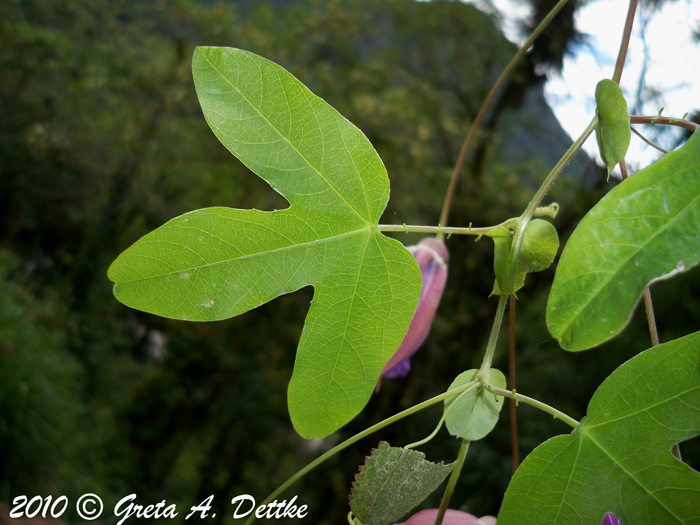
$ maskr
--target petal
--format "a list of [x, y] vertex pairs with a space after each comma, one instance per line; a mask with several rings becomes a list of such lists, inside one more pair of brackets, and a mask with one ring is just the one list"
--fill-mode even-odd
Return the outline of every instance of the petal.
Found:
[[621, 523], [615, 515], [611, 513], [607, 513], [609, 514], [606, 514], [601, 523], [601, 525], [621, 525]]
[[[485, 516], [481, 518], [477, 518], [471, 514], [451, 509], [447, 509], [443, 521], [443, 525], [496, 525], [496, 518], [491, 516]], [[395, 525], [433, 525], [439, 509], [426, 509], [415, 514], [408, 520], [402, 524]]]
[[382, 373], [383, 377], [394, 377], [402, 374], [386, 375], [393, 369], [418, 350], [429, 334], [434, 317], [444, 290], [447, 278], [447, 263], [449, 256], [446, 246], [435, 238], [430, 237], [421, 240], [417, 246], [412, 246], [408, 248], [416, 259], [420, 267], [423, 280], [421, 292], [417, 308], [407, 333], [399, 348], [386, 365]]
[[392, 368], [383, 372], [382, 375], [387, 378], [404, 377], [409, 373], [411, 367], [410, 362], [410, 357], [408, 357], [401, 361]]

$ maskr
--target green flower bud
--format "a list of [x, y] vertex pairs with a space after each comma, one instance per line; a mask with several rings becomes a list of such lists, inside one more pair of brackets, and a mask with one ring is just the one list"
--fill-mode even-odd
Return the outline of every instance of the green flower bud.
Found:
[[559, 241], [556, 229], [550, 222], [540, 219], [534, 219], [527, 225], [520, 251], [518, 255], [518, 262], [523, 269], [528, 272], [536, 272], [543, 271], [551, 265], [558, 250], [559, 245]]

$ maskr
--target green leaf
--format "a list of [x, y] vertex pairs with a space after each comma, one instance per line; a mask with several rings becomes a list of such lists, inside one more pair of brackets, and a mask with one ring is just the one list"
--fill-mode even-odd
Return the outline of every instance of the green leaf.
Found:
[[596, 130], [596, 136], [601, 156], [607, 167], [609, 175], [613, 169], [624, 157], [629, 146], [631, 136], [630, 117], [626, 101], [618, 84], [611, 80], [605, 79], [596, 85], [595, 95], [599, 120]]
[[492, 295], [511, 295], [524, 286], [524, 282], [527, 272], [516, 263], [517, 267], [515, 273], [511, 272], [513, 260], [512, 254], [514, 247], [515, 237], [494, 237], [494, 266], [495, 280]]
[[193, 57], [193, 71], [198, 95], [206, 120], [223, 145], [289, 201], [290, 208], [271, 212], [216, 208], [195, 211], [178, 217], [136, 242], [117, 259], [108, 271], [117, 298], [128, 306], [167, 317], [195, 321], [209, 321], [233, 317], [282, 295], [312, 284], [315, 294], [301, 337], [288, 395], [291, 418], [296, 429], [304, 438], [325, 437], [353, 418], [366, 404], [384, 366], [399, 345], [408, 328], [420, 294], [420, 272], [412, 255], [398, 242], [381, 235], [376, 226], [389, 197], [389, 180], [379, 157], [363, 133], [281, 67], [258, 56], [238, 49], [199, 47]]
[[700, 332], [650, 349], [623, 364], [601, 384], [590, 402], [587, 416], [570, 435], [558, 436], [537, 447], [518, 468], [507, 490], [498, 519], [498, 525], [599, 525], [607, 512], [614, 513], [623, 524], [646, 525], [673, 524], [700, 525], [700, 474], [671, 455], [672, 445], [700, 434]]
[[[444, 411], [446, 412], [445, 421], [447, 428], [451, 435], [470, 441], [480, 440], [492, 431], [497, 422], [504, 398], [488, 392], [480, 384], [476, 389], [469, 391], [465, 394], [450, 397], [445, 400]], [[473, 369], [460, 373], [447, 389], [451, 390], [475, 380], [479, 370]], [[490, 368], [488, 380], [491, 385], [502, 389], [506, 389], [506, 380], [504, 375], [498, 370]]]
[[443, 481], [452, 470], [455, 464], [436, 464], [426, 460], [424, 454], [416, 450], [392, 447], [387, 442], [381, 442], [378, 448], [373, 450], [353, 482], [350, 497], [350, 504], [353, 514], [365, 525], [386, 525], [393, 524], [428, 497]]
[[512, 270], [512, 259], [511, 254], [517, 240], [517, 235], [510, 237], [494, 237], [495, 250], [494, 255], [494, 267], [496, 278], [492, 295], [509, 295], [514, 293], [522, 287], [527, 273], [543, 271], [551, 265], [557, 252], [559, 245], [558, 235], [554, 226], [546, 220], [534, 219], [527, 224], [519, 253], [515, 275]]
[[588, 349], [613, 337], [626, 326], [646, 286], [656, 280], [667, 278], [695, 266], [700, 259], [700, 135], [696, 132], [685, 145], [627, 179], [606, 195], [582, 220], [566, 245], [559, 262], [547, 307], [547, 324], [551, 333], [565, 349], [574, 351]]

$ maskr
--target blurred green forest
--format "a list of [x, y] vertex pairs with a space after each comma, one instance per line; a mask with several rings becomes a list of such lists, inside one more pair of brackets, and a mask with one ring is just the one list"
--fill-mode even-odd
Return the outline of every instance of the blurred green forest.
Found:
[[[215, 495], [212, 524], [232, 522], [230, 498], [249, 493], [259, 502], [298, 469], [335, 444], [383, 418], [443, 391], [457, 374], [480, 363], [494, 311], [491, 240], [448, 239], [451, 256], [448, 286], [429, 338], [406, 378], [386, 380], [359, 418], [326, 439], [306, 442], [294, 433], [286, 410], [286, 391], [312, 288], [285, 296], [237, 318], [208, 324], [168, 320], [128, 309], [114, 299], [106, 274], [109, 264], [136, 239], [181, 213], [212, 205], [269, 210], [287, 206], [284, 200], [228, 153], [209, 130], [197, 103], [189, 65], [195, 45], [226, 45], [250, 50], [282, 65], [364, 131], [385, 161], [393, 194], [382, 223], [436, 224], [449, 177], [469, 126], [490, 87], [516, 48], [500, 35], [494, 18], [458, 1], [330, 0], [219, 3], [190, 0], [3, 0], [0, 9], [0, 502], [11, 502], [16, 495], [68, 496], [72, 504], [86, 491], [100, 495], [106, 504], [101, 523], [117, 523], [110, 511], [121, 497], [136, 492], [140, 504], [177, 503], [181, 521], [189, 507]], [[461, 180], [451, 216], [452, 225], [489, 225], [520, 214], [538, 184], [571, 143], [543, 99], [541, 72], [558, 68], [574, 35], [571, 6], [517, 70], [488, 113]], [[614, 368], [650, 345], [643, 311], [623, 335], [600, 348], [574, 355], [562, 351], [545, 330], [544, 309], [553, 271], [531, 276], [518, 298], [518, 390], [546, 401], [580, 420], [594, 390]], [[337, 455], [286, 492], [310, 508], [306, 523], [345, 523], [349, 488], [359, 465], [381, 439], [399, 447], [427, 436], [439, 419], [441, 408], [432, 408], [392, 426]], [[478, 514], [496, 514], [512, 471], [508, 409], [497, 426], [485, 440], [472, 444], [451, 506]], [[549, 195], [563, 207], [555, 222], [564, 241], [588, 208], [610, 188], [603, 170], [580, 153]], [[697, 270], [652, 288], [662, 342], [696, 331], [700, 322], [700, 279]], [[560, 422], [524, 405], [518, 408], [522, 457], [548, 437], [569, 430]], [[459, 444], [444, 431], [422, 449], [432, 461], [453, 461]], [[682, 445], [685, 460], [699, 469], [700, 449], [696, 440]], [[536, 0], [532, 24], [545, 15], [551, 2]], [[505, 334], [494, 365], [506, 371]], [[405, 245], [417, 242], [418, 236], [396, 235]], [[64, 521], [80, 522], [71, 505]], [[438, 506], [438, 492], [422, 506]]]

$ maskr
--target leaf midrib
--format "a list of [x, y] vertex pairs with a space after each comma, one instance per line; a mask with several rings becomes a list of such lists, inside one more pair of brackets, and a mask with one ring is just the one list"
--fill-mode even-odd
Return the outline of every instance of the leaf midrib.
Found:
[[[535, 478], [530, 484], [526, 493], [519, 495], [521, 501], [517, 509], [511, 511], [511, 515], [507, 517], [514, 515], [517, 516], [521, 515], [523, 506], [528, 501], [533, 490], [537, 490], [536, 487], [544, 475], [545, 479], [544, 469], [538, 474], [530, 475]], [[555, 436], [552, 440], [561, 438], [564, 440], [563, 445], [550, 460], [546, 460], [549, 465], [553, 464], [561, 455], [565, 453], [569, 446], [575, 446], [576, 444], [575, 440], [568, 439], [569, 436], [562, 435], [560, 436]], [[569, 477], [572, 477], [573, 469], [569, 473]]]
[[[340, 350], [343, 346], [347, 341], [347, 333], [349, 324], [349, 320], [352, 314], [355, 300], [357, 296], [357, 290], [360, 280], [370, 240], [368, 235], [363, 251], [361, 261], [358, 266], [358, 270], [351, 298], [351, 301], [345, 321], [345, 325], [341, 335], [342, 339], [339, 346]], [[327, 402], [332, 383], [336, 383], [343, 391], [348, 399], [352, 398], [347, 393], [340, 383], [335, 380], [335, 376], [338, 369], [338, 362], [340, 358], [341, 350], [336, 353], [336, 360], [331, 373], [331, 377], [326, 386], [326, 390], [322, 401], [320, 413], [329, 416], [337, 424], [336, 418], [327, 412]], [[315, 424], [313, 434], [315, 436], [321, 422], [321, 417], [318, 417]], [[353, 350], [357, 352], [352, 345], [348, 343]]]
[[[291, 141], [291, 140], [282, 133], [248, 98], [218, 69], [214, 65], [202, 51], [198, 50], [200, 54], [220, 76], [224, 80], [264, 119], [272, 129], [274, 129], [289, 145], [317, 174], [340, 198], [362, 221], [369, 226], [372, 223], [369, 208], [367, 211], [367, 217], [364, 217], [345, 197], [320, 171]], [[363, 188], [363, 193], [367, 195], [364, 186], [364, 182], [361, 176], [359, 178]]]
[[664, 509], [666, 510], [669, 515], [673, 516], [677, 522], [683, 525], [683, 521], [656, 496], [630, 472], [626, 469], [624, 465], [611, 454], [589, 433], [581, 434], [581, 441], [587, 436], [601, 452], [612, 460], [616, 465], [620, 467], [625, 474], [635, 482], [637, 486], [641, 487], [644, 491]]
[[[617, 268], [614, 272], [609, 274], [611, 276], [596, 288], [595, 294], [591, 295], [582, 305], [571, 318], [571, 320], [560, 333], [558, 337], [561, 338], [572, 326], [583, 311], [587, 309], [590, 305], [599, 295], [600, 291], [612, 281], [618, 274], [640, 251], [647, 246], [670, 227], [676, 224], [677, 219], [689, 209], [694, 204], [700, 199], [700, 195], [697, 195], [672, 218], [652, 236], [651, 236], [643, 243], [627, 258]], [[646, 191], [652, 190], [672, 177], [676, 177], [685, 170], [681, 172], [677, 171], [670, 177], [664, 179], [657, 184], [649, 187]], [[575, 276], [565, 280], [558, 284], [558, 288], [571, 281], [576, 279], [583, 274], [577, 273]], [[689, 169], [693, 166], [689, 166], [685, 169]], [[619, 220], [617, 216], [614, 220]], [[593, 226], [600, 223], [596, 222]]]
[[561, 512], [562, 506], [564, 502], [569, 491], [569, 487], [573, 479], [579, 459], [581, 455], [582, 444], [582, 440], [579, 440], [578, 447], [575, 458], [568, 476], [566, 486], [562, 493], [561, 499], [557, 508], [556, 513], [554, 517], [554, 522], [556, 523], [558, 519]]
[[[273, 249], [240, 256], [223, 260], [182, 269], [174, 271], [126, 281], [119, 281], [114, 284], [129, 284], [176, 275], [185, 272], [209, 268], [238, 261], [265, 256], [275, 253], [281, 253], [285, 251], [311, 245], [329, 243], [337, 240], [367, 233], [369, 238], [372, 234], [370, 228], [363, 228], [357, 230], [324, 238], [317, 239]], [[158, 243], [166, 243], [171, 241], [158, 240]], [[148, 257], [143, 254], [138, 254], [137, 257]], [[161, 260], [154, 257], [154, 259]]]
[[662, 400], [625, 415], [617, 417], [616, 418], [592, 424], [586, 424], [586, 428], [591, 429], [604, 426], [616, 422], [621, 421], [628, 418], [648, 411], [686, 395], [700, 389], [700, 385], [697, 385], [692, 388], [688, 389], [675, 395]]

